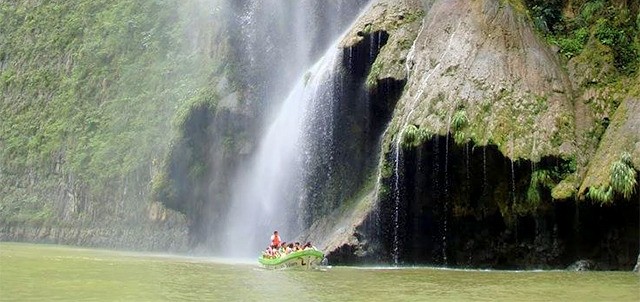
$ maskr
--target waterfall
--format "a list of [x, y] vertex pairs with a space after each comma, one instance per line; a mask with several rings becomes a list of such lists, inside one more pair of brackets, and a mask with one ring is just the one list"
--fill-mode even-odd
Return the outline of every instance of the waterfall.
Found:
[[[266, 245], [270, 232], [277, 229], [288, 241], [301, 226], [297, 218], [300, 214], [297, 210], [300, 206], [298, 197], [302, 196], [301, 179], [304, 158], [301, 140], [304, 138], [305, 118], [314, 113], [313, 105], [324, 105], [313, 102], [319, 95], [332, 87], [324, 83], [330, 82], [337, 52], [337, 48], [332, 52], [311, 68], [310, 72], [312, 75], [309, 79], [301, 78], [283, 104], [277, 116], [260, 142], [257, 152], [248, 171], [239, 177], [240, 182], [236, 184], [228, 223], [227, 242], [233, 242], [233, 246], [243, 247], [255, 254], [257, 246]], [[259, 245], [261, 237], [263, 242]]]
[[[286, 58], [288, 49], [292, 49], [292, 65], [298, 65], [296, 80], [292, 82], [290, 75], [295, 66], [285, 68], [289, 72], [277, 73], [284, 68], [275, 63], [270, 74], [273, 78], [263, 79], [270, 83], [289, 83], [289, 91], [283, 102], [277, 99], [277, 89], [272, 90], [268, 95], [276, 95], [273, 100], [266, 100], [272, 107], [266, 111], [273, 113], [256, 147], [255, 152], [247, 165], [238, 172], [231, 191], [230, 206], [222, 230], [213, 230], [221, 238], [220, 242], [233, 249], [221, 249], [223, 256], [254, 256], [269, 243], [269, 237], [274, 230], [278, 230], [284, 241], [292, 241], [304, 228], [303, 219], [309, 206], [305, 198], [309, 193], [305, 182], [317, 175], [310, 175], [309, 169], [313, 162], [324, 162], [332, 159], [332, 144], [334, 105], [339, 99], [341, 64], [342, 50], [337, 46], [343, 35], [334, 38], [333, 43], [321, 58], [311, 67], [305, 65], [304, 57], [315, 49], [312, 38], [304, 36], [304, 30], [311, 30], [313, 23], [302, 30], [295, 20], [293, 30], [296, 34], [283, 51]], [[269, 52], [270, 48], [259, 48], [254, 45], [261, 29], [255, 23], [256, 13], [251, 11], [258, 7], [268, 9], [270, 5], [277, 13], [271, 14], [282, 18], [291, 17], [302, 21], [316, 3], [312, 1], [296, 1], [286, 4], [276, 1], [266, 1], [270, 4], [263, 7], [264, 1], [251, 1], [243, 24], [249, 29], [243, 29], [253, 48], [248, 50], [250, 64], [258, 64], [258, 50]], [[283, 12], [283, 5], [292, 10], [294, 17]], [[332, 177], [330, 169], [325, 169], [323, 177]], [[314, 150], [315, 146], [323, 146], [322, 153]], [[264, 54], [263, 63], [267, 64], [269, 54]], [[350, 19], [357, 16], [351, 14]]]

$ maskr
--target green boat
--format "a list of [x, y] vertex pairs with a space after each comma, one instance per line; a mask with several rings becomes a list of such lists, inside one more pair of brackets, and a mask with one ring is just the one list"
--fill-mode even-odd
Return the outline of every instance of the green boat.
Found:
[[258, 259], [259, 262], [263, 267], [271, 269], [299, 268], [308, 269], [320, 265], [324, 258], [324, 254], [322, 252], [315, 249], [307, 249], [305, 250], [292, 252], [288, 254], [279, 257], [273, 258], [267, 258], [261, 255]]

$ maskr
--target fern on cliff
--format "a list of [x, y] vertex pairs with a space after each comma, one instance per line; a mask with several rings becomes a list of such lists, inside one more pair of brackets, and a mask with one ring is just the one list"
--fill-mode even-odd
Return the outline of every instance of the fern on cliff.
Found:
[[637, 185], [637, 173], [633, 166], [631, 159], [631, 155], [626, 152], [622, 154], [620, 159], [612, 164], [611, 169], [611, 174], [610, 178], [611, 182], [611, 186], [613, 190], [623, 196], [623, 198], [628, 200], [635, 192]]
[[614, 196], [612, 187], [608, 185], [604, 185], [606, 186], [590, 187], [588, 192], [587, 197], [592, 200], [598, 202], [602, 204], [608, 204], [612, 202], [613, 202], [613, 196]]
[[461, 110], [456, 111], [452, 118], [451, 122], [451, 126], [452, 126], [454, 131], [456, 131], [460, 130], [466, 126], [468, 122], [468, 120], [467, 115], [465, 110], [461, 109]]
[[636, 191], [637, 183], [637, 171], [634, 169], [630, 154], [625, 152], [621, 155], [619, 160], [612, 163], [610, 170], [610, 175], [609, 184], [595, 187], [590, 187], [586, 197], [592, 200], [604, 204], [609, 204], [613, 202], [616, 195], [620, 196], [624, 199], [629, 200]]
[[415, 148], [421, 145], [428, 140], [432, 138], [432, 134], [428, 133], [425, 129], [419, 128], [412, 124], [410, 124], [405, 127], [401, 133], [401, 141], [402, 147], [406, 149], [410, 149]]
[[453, 133], [454, 141], [459, 145], [466, 143], [468, 139], [466, 134], [461, 130], [468, 125], [468, 120], [466, 112], [464, 109], [458, 109], [454, 114], [451, 119], [451, 126]]

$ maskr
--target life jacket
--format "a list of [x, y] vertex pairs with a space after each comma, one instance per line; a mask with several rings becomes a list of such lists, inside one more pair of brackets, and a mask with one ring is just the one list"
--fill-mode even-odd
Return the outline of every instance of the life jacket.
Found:
[[281, 241], [280, 236], [275, 234], [271, 236], [271, 242], [272, 246], [276, 246], [276, 247], [280, 245]]

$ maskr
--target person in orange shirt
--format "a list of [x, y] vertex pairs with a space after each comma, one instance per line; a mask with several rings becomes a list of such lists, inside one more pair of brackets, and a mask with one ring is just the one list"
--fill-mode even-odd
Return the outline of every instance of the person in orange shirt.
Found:
[[271, 237], [271, 246], [275, 248], [277, 248], [280, 246], [281, 240], [280, 236], [279, 235], [277, 230], [276, 230]]

